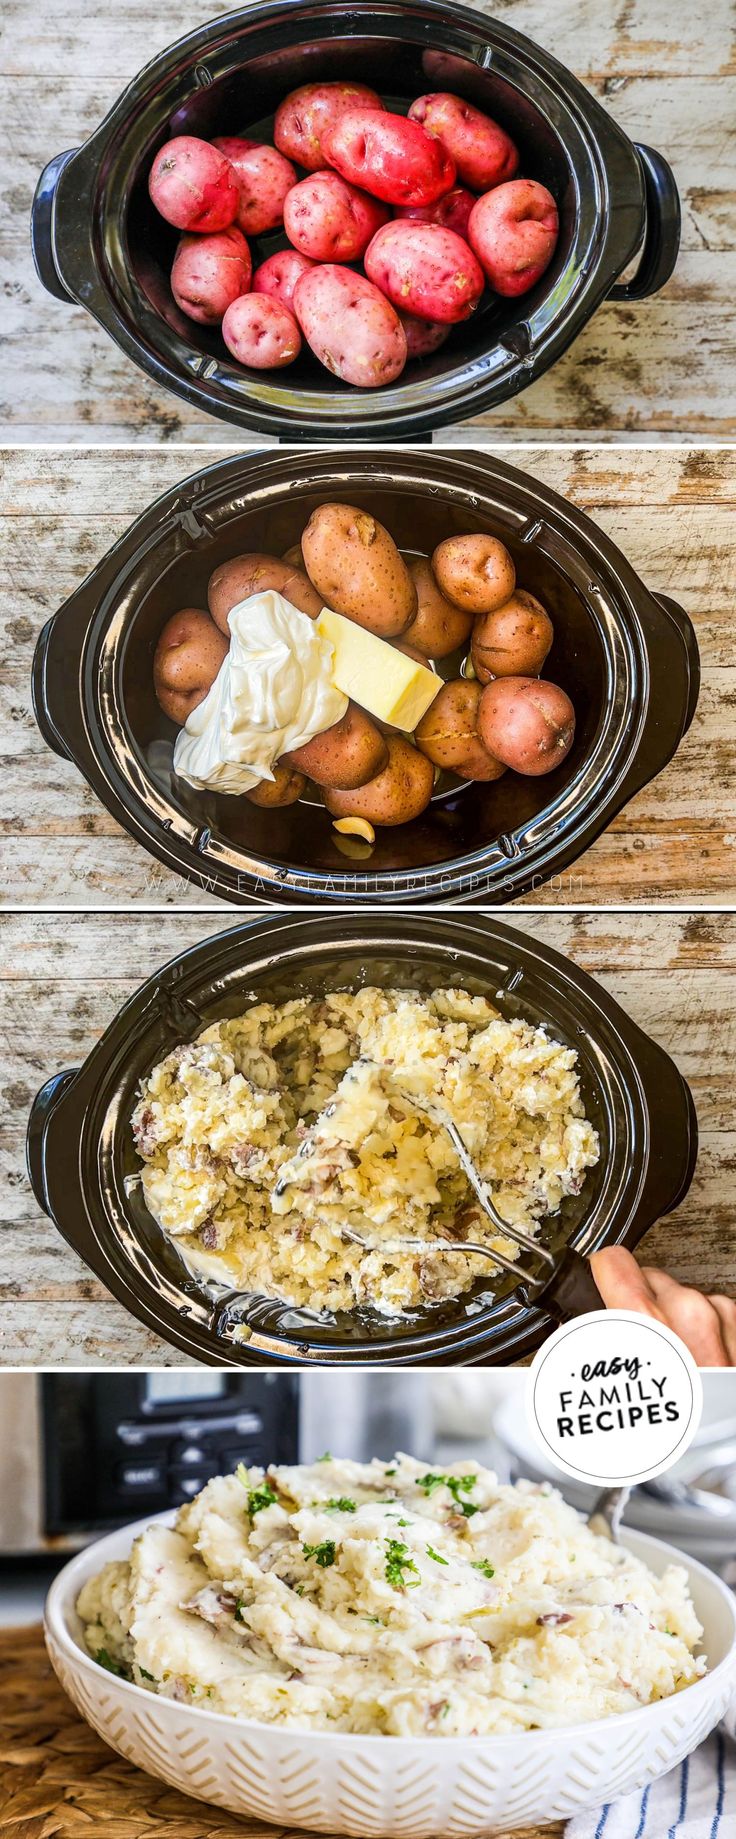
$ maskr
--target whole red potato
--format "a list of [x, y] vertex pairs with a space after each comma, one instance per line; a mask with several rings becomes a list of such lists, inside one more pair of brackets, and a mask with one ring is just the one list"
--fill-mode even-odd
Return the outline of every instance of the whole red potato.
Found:
[[575, 734], [575, 712], [570, 699], [560, 687], [545, 680], [519, 676], [495, 679], [482, 690], [477, 720], [478, 734], [488, 751], [510, 768], [528, 776], [543, 776], [562, 763], [569, 753]]
[[407, 359], [424, 357], [432, 354], [443, 345], [450, 333], [450, 326], [417, 318], [399, 310], [399, 318], [405, 333], [407, 349]]
[[384, 105], [379, 95], [372, 89], [359, 83], [339, 82], [324, 82], [303, 85], [290, 93], [278, 107], [274, 120], [274, 138], [276, 149], [310, 172], [323, 168], [326, 163], [322, 148], [322, 136], [343, 114], [357, 107], [369, 110], [383, 111]]
[[253, 276], [252, 289], [254, 293], [264, 294], [277, 301], [291, 312], [294, 311], [294, 290], [299, 279], [315, 265], [311, 259], [294, 249], [283, 249], [268, 257], [256, 270]]
[[476, 618], [472, 633], [471, 654], [476, 676], [483, 685], [493, 678], [513, 676], [536, 677], [540, 675], [554, 639], [554, 629], [546, 609], [530, 592], [518, 588], [499, 609]]
[[455, 179], [454, 163], [441, 146], [420, 124], [393, 113], [356, 108], [345, 113], [322, 136], [322, 145], [326, 161], [351, 183], [389, 204], [404, 205], [422, 205], [432, 203], [452, 187]]
[[470, 214], [476, 202], [476, 198], [473, 193], [461, 186], [455, 186], [432, 204], [420, 206], [403, 206], [396, 209], [395, 216], [399, 219], [437, 223], [466, 239]]
[[469, 241], [480, 261], [492, 288], [503, 297], [517, 297], [533, 287], [548, 267], [555, 250], [559, 229], [558, 213], [554, 199], [546, 187], [532, 180], [518, 179], [497, 187], [478, 200], [471, 213], [468, 228]]
[[452, 324], [466, 319], [476, 309], [484, 288], [483, 272], [470, 247], [454, 232], [433, 224], [394, 220], [378, 230], [365, 252], [364, 265], [369, 277], [393, 303], [415, 317], [443, 324]]
[[478, 734], [477, 723], [482, 686], [463, 677], [446, 682], [415, 730], [414, 740], [418, 748], [436, 765], [469, 780], [490, 782], [501, 777], [506, 769], [503, 763], [489, 753]]
[[459, 180], [478, 194], [512, 179], [519, 166], [518, 150], [508, 134], [490, 117], [458, 96], [448, 92], [438, 92], [417, 98], [410, 107], [409, 116], [423, 125], [430, 134], [435, 135], [454, 161]]
[[397, 313], [383, 293], [364, 277], [345, 267], [322, 263], [298, 280], [294, 294], [295, 312], [305, 338], [316, 356], [332, 374], [357, 387], [373, 388], [393, 382], [404, 369], [407, 356], [407, 340]]
[[188, 317], [201, 323], [219, 323], [232, 302], [249, 291], [251, 276], [251, 259], [247, 241], [234, 225], [223, 231], [206, 235], [184, 234], [180, 240], [171, 271], [171, 289], [177, 304]]
[[149, 193], [154, 206], [164, 218], [178, 229], [194, 232], [216, 232], [227, 228], [235, 219], [239, 201], [238, 181], [232, 167], [221, 152], [207, 141], [191, 136], [179, 136], [168, 142], [155, 157], [149, 176]]
[[279, 226], [283, 220], [284, 200], [298, 179], [294, 166], [274, 147], [236, 136], [217, 137], [212, 143], [228, 160], [236, 176], [239, 192], [239, 201], [235, 221], [244, 234], [256, 236]]
[[286, 199], [284, 209], [284, 227], [289, 240], [299, 252], [315, 261], [331, 263], [349, 263], [360, 259], [377, 230], [388, 221], [389, 212], [385, 207], [332, 171], [320, 171], [295, 185]]
[[190, 714], [204, 699], [216, 678], [229, 649], [229, 635], [225, 637], [205, 609], [185, 608], [172, 615], [164, 625], [156, 646], [153, 663], [154, 690], [160, 706], [167, 717], [180, 726], [184, 726]]
[[301, 348], [301, 338], [296, 318], [280, 302], [266, 295], [249, 293], [234, 301], [225, 314], [222, 325], [222, 335], [229, 351], [241, 363], [255, 369], [282, 368], [295, 360]]

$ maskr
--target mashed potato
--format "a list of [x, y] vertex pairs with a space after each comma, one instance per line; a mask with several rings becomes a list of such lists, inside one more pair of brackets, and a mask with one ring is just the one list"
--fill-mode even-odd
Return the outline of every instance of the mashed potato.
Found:
[[[233, 1286], [322, 1313], [369, 1305], [388, 1316], [461, 1293], [494, 1268], [450, 1248], [469, 1238], [516, 1257], [514, 1243], [499, 1236], [478, 1206], [447, 1134], [423, 1109], [423, 1101], [439, 1102], [458, 1125], [504, 1219], [530, 1233], [580, 1186], [598, 1157], [597, 1136], [585, 1116], [579, 1088], [576, 1053], [522, 1020], [507, 1021], [487, 999], [451, 988], [427, 996], [369, 987], [274, 1005], [262, 1003], [206, 1029], [192, 1044], [174, 1049], [143, 1081], [132, 1121], [147, 1208], [197, 1271]], [[391, 1248], [398, 1239], [448, 1241], [446, 1255]]]
[[658, 1579], [636, 1557], [592, 1531], [549, 1484], [500, 1485], [493, 1474], [470, 1461], [440, 1473], [404, 1455], [389, 1464], [326, 1459], [313, 1465], [246, 1470], [213, 1480], [178, 1515], [174, 1529], [155, 1524], [136, 1538], [129, 1563], [112, 1563], [85, 1584], [77, 1604], [89, 1652], [106, 1666], [156, 1693], [238, 1717], [314, 1729], [393, 1735], [473, 1735], [558, 1726], [613, 1715], [671, 1695], [700, 1677], [706, 1662], [692, 1656], [701, 1633], [681, 1566], [673, 1565]]

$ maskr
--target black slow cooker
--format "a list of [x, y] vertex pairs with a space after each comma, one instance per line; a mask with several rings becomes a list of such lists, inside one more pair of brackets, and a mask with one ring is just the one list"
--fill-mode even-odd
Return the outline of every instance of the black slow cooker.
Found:
[[[504, 403], [554, 364], [606, 297], [635, 301], [658, 291], [673, 271], [679, 243], [679, 198], [671, 170], [661, 154], [632, 142], [564, 66], [512, 28], [449, 0], [277, 0], [240, 9], [203, 25], [153, 60], [126, 90], [85, 145], [54, 157], [40, 177], [32, 212], [33, 251], [39, 276], [53, 296], [83, 304], [146, 374], [198, 408], [242, 427], [294, 438], [415, 437]], [[255, 139], [268, 137], [275, 108], [290, 89], [307, 81], [353, 78], [377, 87], [389, 107], [405, 111], [412, 99], [429, 89], [450, 89], [486, 110], [511, 132], [521, 150], [522, 171], [548, 185], [558, 204], [562, 228], [553, 263], [535, 288], [518, 300], [489, 295], [475, 316], [454, 329], [447, 343], [434, 357], [410, 364], [395, 384], [362, 393], [332, 378], [308, 352], [283, 373], [252, 372], [234, 365], [217, 330], [197, 326], [175, 307], [168, 278], [178, 235], [157, 216], [148, 198], [147, 177], [155, 152], [172, 135], [246, 133]], [[258, 261], [284, 241], [271, 236], [253, 248]], [[617, 281], [638, 250], [641, 254], [634, 280]]]
[[439, 1364], [511, 1364], [541, 1343], [552, 1322], [507, 1275], [486, 1270], [465, 1296], [393, 1322], [367, 1311], [324, 1322], [265, 1298], [232, 1300], [195, 1280], [143, 1205], [130, 1120], [140, 1080], [161, 1057], [218, 1018], [239, 1013], [252, 1000], [276, 1001], [371, 983], [423, 991], [453, 984], [492, 998], [506, 1016], [548, 1026], [551, 1036], [576, 1049], [586, 1114], [600, 1135], [600, 1158], [577, 1197], [569, 1197], [542, 1229], [542, 1242], [561, 1261], [570, 1246], [585, 1256], [607, 1244], [636, 1245], [652, 1223], [678, 1205], [689, 1187], [697, 1152], [697, 1125], [689, 1089], [670, 1057], [641, 1030], [594, 980], [556, 951], [489, 917], [379, 915], [329, 917], [273, 915], [239, 924], [177, 956], [127, 1002], [80, 1069], [63, 1071], [48, 1081], [34, 1101], [28, 1131], [28, 1165], [36, 1199], [70, 1245], [135, 1316], [170, 1344], [206, 1363], [261, 1366], [298, 1363]]
[[[115, 818], [167, 867], [206, 890], [236, 903], [278, 904], [469, 901], [499, 904], [534, 890], [570, 865], [671, 758], [693, 716], [699, 685], [698, 651], [690, 621], [674, 600], [650, 593], [621, 554], [588, 518], [534, 480], [486, 454], [367, 449], [281, 452], [232, 457], [192, 476], [157, 501], [132, 527], [44, 628], [35, 653], [33, 691], [37, 719], [48, 744], [75, 762]], [[172, 773], [175, 728], [160, 711], [153, 692], [152, 663], [157, 637], [170, 614], [184, 605], [206, 605], [206, 582], [215, 565], [247, 548], [279, 554], [298, 539], [315, 505], [335, 498], [365, 506], [386, 524], [403, 549], [431, 551], [440, 539], [463, 531], [492, 530], [513, 552], [520, 584], [539, 596], [552, 615], [556, 636], [544, 673], [568, 691], [578, 714], [575, 744], [563, 765], [545, 778], [523, 778], [511, 773], [491, 785], [441, 784], [428, 810], [413, 823], [378, 831], [375, 847], [364, 860], [345, 856], [321, 801], [266, 811], [244, 799], [195, 791]], [[442, 662], [450, 676], [462, 668], [458, 657]]]

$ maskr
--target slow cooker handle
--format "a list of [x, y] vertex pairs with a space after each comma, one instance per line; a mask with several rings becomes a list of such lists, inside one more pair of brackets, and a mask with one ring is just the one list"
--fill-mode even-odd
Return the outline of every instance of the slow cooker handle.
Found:
[[649, 596], [664, 618], [644, 622], [644, 632], [651, 686], [667, 684], [667, 697], [663, 697], [653, 688], [650, 700], [650, 721], [619, 791], [618, 808], [622, 807], [657, 776], [671, 760], [691, 724], [697, 706], [700, 684], [700, 661], [696, 635], [689, 617], [680, 605], [669, 597], [657, 593]]
[[681, 209], [677, 184], [669, 162], [657, 151], [637, 142], [636, 149], [642, 168], [645, 188], [646, 221], [643, 247], [636, 273], [629, 281], [616, 283], [611, 289], [608, 297], [613, 300], [638, 301], [656, 294], [669, 279], [674, 269], [679, 249], [681, 226]]
[[557, 1322], [565, 1321], [590, 1312], [603, 1310], [605, 1306], [595, 1283], [588, 1260], [572, 1248], [568, 1248], [550, 1279], [529, 1298], [535, 1309], [542, 1309]]
[[66, 166], [79, 150], [75, 148], [55, 156], [44, 169], [38, 181], [31, 209], [31, 241], [33, 258], [38, 276], [46, 290], [56, 299], [69, 303], [74, 303], [74, 297], [63, 282], [56, 263], [54, 251], [54, 222], [56, 190], [60, 176]]
[[[90, 623], [107, 582], [107, 575], [104, 562], [46, 622], [38, 636], [32, 664], [31, 692], [34, 715], [44, 741], [61, 757], [81, 764], [80, 755], [87, 747], [82, 714], [79, 680], [81, 660]], [[108, 560], [109, 573], [111, 578], [116, 564]]]
[[64, 1097], [80, 1069], [75, 1067], [63, 1070], [49, 1078], [37, 1093], [32, 1105], [27, 1128], [26, 1143], [26, 1158], [28, 1173], [35, 1198], [45, 1213], [57, 1224], [50, 1198], [47, 1176], [47, 1139], [52, 1120], [58, 1117], [59, 1108]]

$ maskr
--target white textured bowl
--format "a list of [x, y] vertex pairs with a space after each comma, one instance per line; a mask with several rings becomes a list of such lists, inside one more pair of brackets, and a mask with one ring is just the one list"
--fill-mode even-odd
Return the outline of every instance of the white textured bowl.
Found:
[[60, 1681], [81, 1714], [114, 1749], [152, 1775], [197, 1798], [234, 1812], [292, 1827], [378, 1839], [434, 1839], [434, 1835], [472, 1835], [570, 1817], [582, 1808], [618, 1798], [660, 1776], [693, 1750], [718, 1723], [736, 1691], [736, 1599], [714, 1574], [659, 1540], [626, 1530], [623, 1542], [658, 1573], [672, 1560], [685, 1563], [710, 1669], [704, 1679], [667, 1700], [608, 1719], [550, 1731], [475, 1738], [402, 1738], [306, 1732], [232, 1718], [155, 1696], [102, 1670], [86, 1653], [75, 1605], [82, 1583], [110, 1559], [125, 1559], [133, 1538], [151, 1519], [111, 1534], [74, 1558], [56, 1577], [47, 1598], [45, 1623], [48, 1651]]

